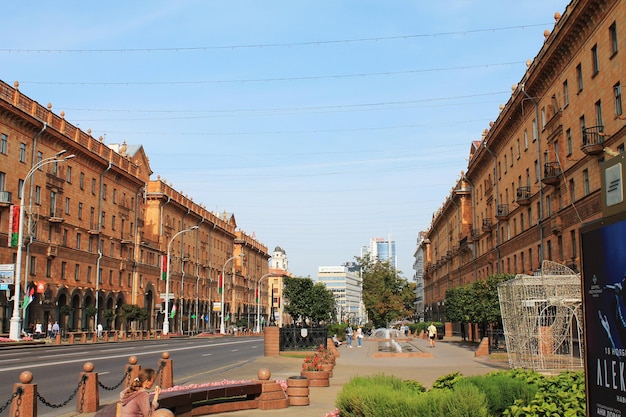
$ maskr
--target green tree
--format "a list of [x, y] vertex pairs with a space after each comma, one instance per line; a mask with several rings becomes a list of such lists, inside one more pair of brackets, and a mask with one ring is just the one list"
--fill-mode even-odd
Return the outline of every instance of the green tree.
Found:
[[401, 318], [412, 316], [414, 315], [414, 306], [415, 296], [410, 287], [406, 279], [400, 277], [399, 272], [391, 266], [389, 262], [373, 262], [367, 256], [362, 258], [356, 258], [360, 266], [363, 283], [363, 287], [362, 298], [369, 318], [376, 327], [387, 327], [391, 321]]
[[149, 314], [146, 309], [140, 307], [134, 304], [123, 304], [121, 310], [121, 314], [122, 318], [126, 321], [127, 329], [131, 327], [130, 326], [131, 322], [137, 321], [142, 322], [148, 318]]
[[495, 274], [490, 276], [485, 280], [480, 280], [470, 284], [449, 289], [446, 291], [445, 306], [446, 318], [450, 321], [465, 323], [479, 323], [484, 333], [489, 324], [501, 324], [501, 313], [497, 289], [499, 283], [512, 279], [515, 275], [507, 274]]
[[311, 278], [297, 278], [286, 277], [283, 280], [284, 311], [291, 315], [295, 322], [302, 322], [309, 320], [313, 323], [317, 324], [330, 321], [334, 315], [334, 311], [335, 303], [333, 294], [324, 284], [320, 283], [315, 284]]

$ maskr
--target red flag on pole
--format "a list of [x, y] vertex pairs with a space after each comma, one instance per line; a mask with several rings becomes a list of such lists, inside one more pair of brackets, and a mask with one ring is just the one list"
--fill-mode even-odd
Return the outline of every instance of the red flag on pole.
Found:
[[162, 280], [166, 280], [167, 278], [167, 264], [168, 260], [167, 255], [163, 255], [162, 258], [162, 265], [161, 272]]
[[218, 277], [218, 288], [219, 294], [222, 294], [223, 288], [223, 276], [220, 274]]

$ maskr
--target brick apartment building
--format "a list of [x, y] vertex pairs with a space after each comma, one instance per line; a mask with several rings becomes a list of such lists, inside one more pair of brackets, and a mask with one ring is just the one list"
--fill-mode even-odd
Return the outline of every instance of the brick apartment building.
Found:
[[[255, 320], [257, 307], [254, 293], [258, 279], [269, 270], [267, 247], [237, 228], [235, 216], [229, 213], [213, 213], [175, 190], [160, 178], [153, 180], [148, 158], [142, 146], [122, 144], [106, 144], [67, 122], [63, 112], [54, 115], [51, 105], [44, 107], [20, 93], [17, 82], [14, 88], [0, 81], [0, 242], [0, 264], [16, 264], [17, 248], [8, 244], [11, 237], [10, 218], [19, 218], [19, 207], [24, 187], [24, 227], [21, 302], [27, 289], [34, 288], [34, 299], [25, 310], [22, 328], [27, 329], [37, 322], [44, 323], [58, 321], [64, 330], [93, 330], [96, 321], [109, 329], [120, 329], [123, 325], [121, 314], [123, 304], [134, 304], [146, 309], [151, 316], [139, 326], [145, 330], [161, 330], [165, 316], [166, 281], [162, 277], [167, 264], [165, 255], [170, 251], [170, 283], [169, 312], [175, 307], [176, 313], [168, 315], [170, 332], [197, 331], [219, 327], [219, 310], [224, 309], [229, 319], [226, 324], [234, 324], [238, 319]], [[13, 284], [0, 292], [0, 333], [7, 333], [13, 312]], [[260, 296], [261, 312], [267, 322], [269, 312], [269, 288], [262, 282]], [[220, 306], [219, 277], [225, 271], [225, 306]], [[57, 162], [51, 159], [62, 149], [74, 158]], [[32, 173], [22, 188], [32, 167]], [[178, 233], [196, 226], [194, 230]]]
[[614, 0], [573, 0], [562, 15], [556, 13], [553, 31], [544, 31], [545, 42], [534, 60], [527, 63], [527, 70], [520, 82], [512, 86], [512, 95], [493, 123], [483, 132], [481, 140], [472, 142], [467, 167], [436, 214], [421, 243], [424, 254], [423, 271], [424, 289], [424, 307], [426, 318], [445, 321], [444, 294], [449, 288], [483, 279], [494, 273], [533, 274], [544, 260], [557, 261], [579, 272], [581, 267], [579, 230], [582, 225], [602, 217], [600, 162], [624, 151], [626, 124], [622, 105], [621, 82], [626, 76], [626, 3]]

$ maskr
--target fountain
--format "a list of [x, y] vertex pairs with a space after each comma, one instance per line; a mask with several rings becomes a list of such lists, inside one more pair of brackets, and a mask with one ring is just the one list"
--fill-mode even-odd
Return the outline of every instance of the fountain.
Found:
[[404, 333], [396, 329], [382, 328], [376, 328], [367, 339], [378, 342], [378, 347], [377, 352], [372, 356], [377, 357], [415, 357], [432, 356], [424, 352], [417, 346], [411, 343], [412, 337], [410, 336], [407, 338]]

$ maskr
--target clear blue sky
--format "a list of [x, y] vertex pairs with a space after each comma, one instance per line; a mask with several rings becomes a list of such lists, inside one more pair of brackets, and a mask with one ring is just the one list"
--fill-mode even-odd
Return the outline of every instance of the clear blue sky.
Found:
[[544, 42], [543, 31], [554, 27], [554, 12], [564, 13], [567, 0], [492, 1], [376, 1], [370, 0], [262, 1], [154, 0], [150, 1], [64, 2], [9, 2], [3, 5], [3, 34], [0, 43], [1, 79], [10, 84], [19, 80], [21, 91], [42, 104], [52, 103], [55, 113], [65, 111], [67, 120], [109, 143], [142, 144], [149, 155], [154, 173], [211, 211], [235, 213], [239, 227], [272, 249], [279, 245], [287, 252], [291, 273], [315, 278], [318, 267], [351, 262], [371, 237], [392, 237], [396, 242], [400, 270], [411, 279], [417, 233], [426, 228], [466, 165], [471, 141], [478, 139], [511, 95], [511, 85], [518, 82]]

